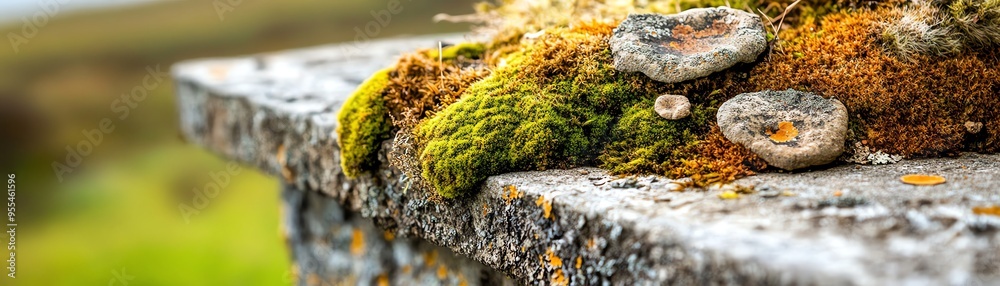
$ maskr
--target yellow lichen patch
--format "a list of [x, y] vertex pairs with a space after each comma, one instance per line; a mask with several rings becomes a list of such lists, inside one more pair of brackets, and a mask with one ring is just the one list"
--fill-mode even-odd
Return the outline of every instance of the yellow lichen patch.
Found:
[[740, 198], [740, 194], [734, 191], [730, 190], [722, 193], [718, 195], [719, 198], [725, 200], [729, 200], [736, 199]]
[[390, 241], [390, 242], [394, 240], [395, 238], [395, 234], [392, 232], [387, 230], [385, 231], [384, 232], [384, 237], [386, 241]]
[[594, 248], [596, 244], [595, 245], [595, 240], [591, 238], [592, 239], [588, 239], [587, 243], [587, 247], [588, 249], [592, 249]]
[[935, 185], [941, 184], [946, 182], [946, 179], [944, 177], [933, 175], [912, 174], [908, 175], [904, 175], [899, 179], [904, 183], [912, 185], [922, 185], [926, 186]]
[[307, 285], [318, 285], [322, 282], [320, 278], [317, 274], [313, 273], [308, 273], [306, 281]]
[[794, 141], [799, 133], [797, 129], [792, 122], [784, 121], [778, 123], [778, 127], [776, 131], [767, 130], [767, 133], [772, 141], [776, 143], [784, 143]]
[[547, 219], [554, 219], [554, 216], [552, 214], [552, 204], [551, 200], [546, 200], [543, 196], [539, 196], [539, 197], [536, 201], [536, 206], [539, 206], [543, 208], [543, 217]]
[[557, 256], [551, 248], [549, 248], [546, 253], [548, 257], [549, 262], [552, 267], [558, 268], [562, 267], [563, 264], [562, 259]]
[[833, 196], [837, 197], [841, 197], [843, 194], [843, 192], [839, 190], [833, 193]]
[[524, 193], [520, 192], [514, 185], [510, 185], [505, 187], [504, 186], [505, 194], [503, 197], [506, 202], [508, 205], [514, 200], [520, 198], [524, 196]]
[[383, 273], [384, 274], [380, 274], [377, 278], [377, 285], [382, 286], [386, 286], [390, 285], [389, 278], [387, 274]]
[[364, 235], [361, 229], [355, 228], [352, 234], [352, 240], [350, 248], [350, 252], [355, 256], [358, 257], [364, 254], [365, 250], [365, 246]]
[[425, 265], [430, 266], [434, 265], [436, 263], [437, 253], [436, 251], [432, 251], [424, 253], [423, 257], [424, 259]]
[[483, 207], [482, 214], [484, 217], [489, 214], [489, 209], [488, 204], [484, 203], [483, 202], [482, 209]]
[[458, 286], [468, 286], [468, 282], [462, 274], [460, 273], [458, 276], [458, 281], [459, 279]]
[[407, 274], [411, 272], [412, 270], [412, 266], [408, 265], [406, 265], [402, 267], [401, 270], [404, 274]]
[[443, 265], [440, 265], [438, 268], [437, 273], [437, 277], [442, 280], [447, 278], [448, 272], [447, 268]]
[[568, 285], [568, 280], [563, 273], [562, 269], [557, 269], [553, 274], [551, 280], [551, 284], [554, 285]]
[[991, 206], [975, 207], [973, 209], [973, 213], [977, 215], [985, 215], [1000, 216], [1000, 206], [996, 205]]
[[277, 149], [276, 154], [276, 160], [281, 168], [281, 173], [284, 179], [288, 182], [295, 181], [295, 176], [294, 171], [289, 168], [287, 162], [287, 156], [285, 144], [281, 144]]
[[580, 269], [582, 265], [582, 257], [580, 256], [579, 255], [576, 259], [576, 263], [575, 267], [576, 269]]

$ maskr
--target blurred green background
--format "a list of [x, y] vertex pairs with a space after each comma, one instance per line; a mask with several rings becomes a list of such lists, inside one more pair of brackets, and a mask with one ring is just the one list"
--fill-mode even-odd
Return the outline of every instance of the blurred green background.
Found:
[[[147, 67], [159, 65], [165, 73], [173, 62], [200, 57], [230, 56], [354, 40], [354, 29], [374, 20], [369, 11], [385, 9], [389, 0], [342, 1], [268, 0], [132, 1], [73, 0], [74, 5], [91, 2], [110, 5], [89, 9], [62, 7], [15, 50], [10, 34], [25, 35], [21, 16], [30, 18], [55, 0], [3, 0], [21, 5], [19, 11], [0, 6], [0, 35], [4, 35], [0, 51], [0, 170], [17, 175], [17, 278], [0, 277], [1, 285], [121, 285], [116, 276], [132, 276], [129, 285], [286, 285], [291, 283], [290, 258], [279, 231], [279, 194], [277, 181], [246, 166], [202, 211], [185, 222], [178, 205], [191, 202], [193, 191], [211, 182], [210, 173], [224, 171], [226, 162], [183, 141], [179, 134], [172, 81], [160, 84], [121, 121], [111, 109], [112, 101], [141, 83]], [[471, 14], [474, 1], [399, 0], [403, 9], [377, 37], [468, 31], [468, 25], [431, 22], [436, 13]], [[97, 128], [102, 118], [111, 118], [116, 127], [60, 182], [51, 164], [66, 161], [67, 149], [86, 139], [82, 131]]]

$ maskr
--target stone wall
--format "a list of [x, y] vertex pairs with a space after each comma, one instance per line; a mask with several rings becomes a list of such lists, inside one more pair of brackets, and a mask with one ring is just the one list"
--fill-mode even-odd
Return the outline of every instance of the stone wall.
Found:
[[[420, 47], [437, 47], [437, 40], [456, 41], [459, 36], [446, 35], [367, 42], [362, 50], [349, 45], [335, 45], [237, 58], [194, 60], [174, 66], [182, 130], [189, 141], [227, 158], [242, 162], [285, 180], [285, 225], [302, 283], [335, 282], [367, 284], [384, 276], [395, 284], [479, 283], [490, 284], [506, 283], [504, 275], [521, 284], [803, 284], [836, 285], [929, 284], [986, 285], [1000, 283], [1000, 217], [972, 214], [972, 207], [1000, 204], [1000, 155], [964, 154], [956, 158], [913, 160], [887, 166], [839, 166], [799, 173], [767, 173], [736, 182], [756, 186], [757, 192], [732, 200], [719, 199], [722, 188], [670, 192], [679, 182], [660, 177], [616, 178], [597, 168], [513, 173], [490, 177], [473, 196], [452, 200], [436, 199], [389, 163], [392, 142], [384, 141], [379, 171], [357, 179], [347, 179], [341, 172], [335, 135], [335, 113], [354, 87], [375, 71], [392, 64], [397, 54]], [[900, 184], [898, 176], [911, 172], [934, 173], [948, 177], [949, 183], [928, 188]], [[427, 253], [437, 253], [436, 264], [427, 262]], [[442, 276], [430, 263], [445, 269]], [[365, 246], [355, 248], [359, 236]]]

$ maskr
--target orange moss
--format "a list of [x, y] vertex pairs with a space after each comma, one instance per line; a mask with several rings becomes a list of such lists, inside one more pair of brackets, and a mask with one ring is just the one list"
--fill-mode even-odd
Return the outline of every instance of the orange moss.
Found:
[[[1000, 102], [996, 96], [1000, 91], [1000, 61], [995, 55], [1000, 49], [966, 53], [947, 58], [916, 56], [912, 62], [901, 60], [885, 52], [877, 41], [881, 28], [879, 22], [892, 12], [884, 9], [876, 11], [861, 11], [829, 15], [817, 24], [809, 23], [783, 32], [782, 39], [790, 39], [752, 71], [749, 79], [739, 91], [778, 90], [792, 88], [816, 93], [828, 97], [835, 97], [844, 103], [851, 115], [852, 141], [866, 140], [868, 147], [888, 153], [909, 156], [933, 156], [948, 155], [960, 150], [995, 152], [1000, 150], [1000, 117], [995, 111], [1000, 109]], [[974, 136], [966, 134], [963, 125], [967, 121], [984, 123], [984, 132]]]
[[695, 145], [678, 150], [681, 154], [689, 154], [687, 158], [674, 162], [670, 165], [671, 171], [670, 175], [674, 177], [690, 177], [696, 187], [704, 187], [717, 183], [725, 183], [734, 181], [739, 178], [746, 176], [754, 175], [756, 171], [766, 168], [767, 164], [761, 159], [747, 149], [726, 139], [717, 126], [713, 125], [704, 140]]
[[397, 127], [413, 127], [422, 119], [455, 102], [460, 96], [471, 84], [488, 75], [489, 71], [481, 59], [472, 54], [473, 58], [467, 58], [463, 56], [443, 60], [429, 54], [438, 50], [423, 50], [402, 56], [395, 66], [395, 70], [389, 73], [389, 82], [385, 89], [385, 98], [389, 113], [393, 120], [393, 125]]

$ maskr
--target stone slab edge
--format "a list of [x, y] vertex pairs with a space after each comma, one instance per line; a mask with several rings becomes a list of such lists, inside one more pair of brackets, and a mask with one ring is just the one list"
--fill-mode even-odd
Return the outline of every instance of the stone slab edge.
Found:
[[[682, 284], [772, 284], [863, 285], [912, 282], [934, 284], [1000, 283], [1000, 219], [974, 215], [968, 210], [973, 206], [999, 202], [1000, 156], [969, 154], [961, 158], [915, 161], [892, 166], [841, 166], [809, 173], [760, 175], [740, 181], [789, 192], [795, 196], [772, 198], [754, 194], [733, 202], [717, 199], [712, 191], [675, 193], [662, 189], [666, 179], [646, 176], [625, 188], [611, 188], [614, 178], [595, 168], [505, 174], [489, 178], [475, 196], [449, 201], [433, 200], [427, 191], [414, 188], [408, 178], [385, 164], [389, 142], [384, 142], [381, 154], [382, 167], [368, 176], [350, 180], [341, 173], [335, 134], [335, 112], [357, 84], [378, 69], [392, 64], [397, 54], [420, 47], [433, 47], [441, 39], [456, 40], [454, 35], [371, 41], [359, 50], [356, 45], [335, 45], [239, 58], [198, 60], [176, 64], [173, 69], [182, 130], [188, 140], [224, 157], [252, 165], [301, 189], [317, 190], [399, 236], [422, 238], [476, 260], [526, 284], [599, 284], [657, 284], [667, 281]], [[943, 186], [918, 189], [890, 182], [907, 168], [948, 173], [956, 179]], [[863, 204], [856, 204], [831, 194], [845, 190]], [[951, 166], [946, 170], [927, 170], [942, 165]]]

